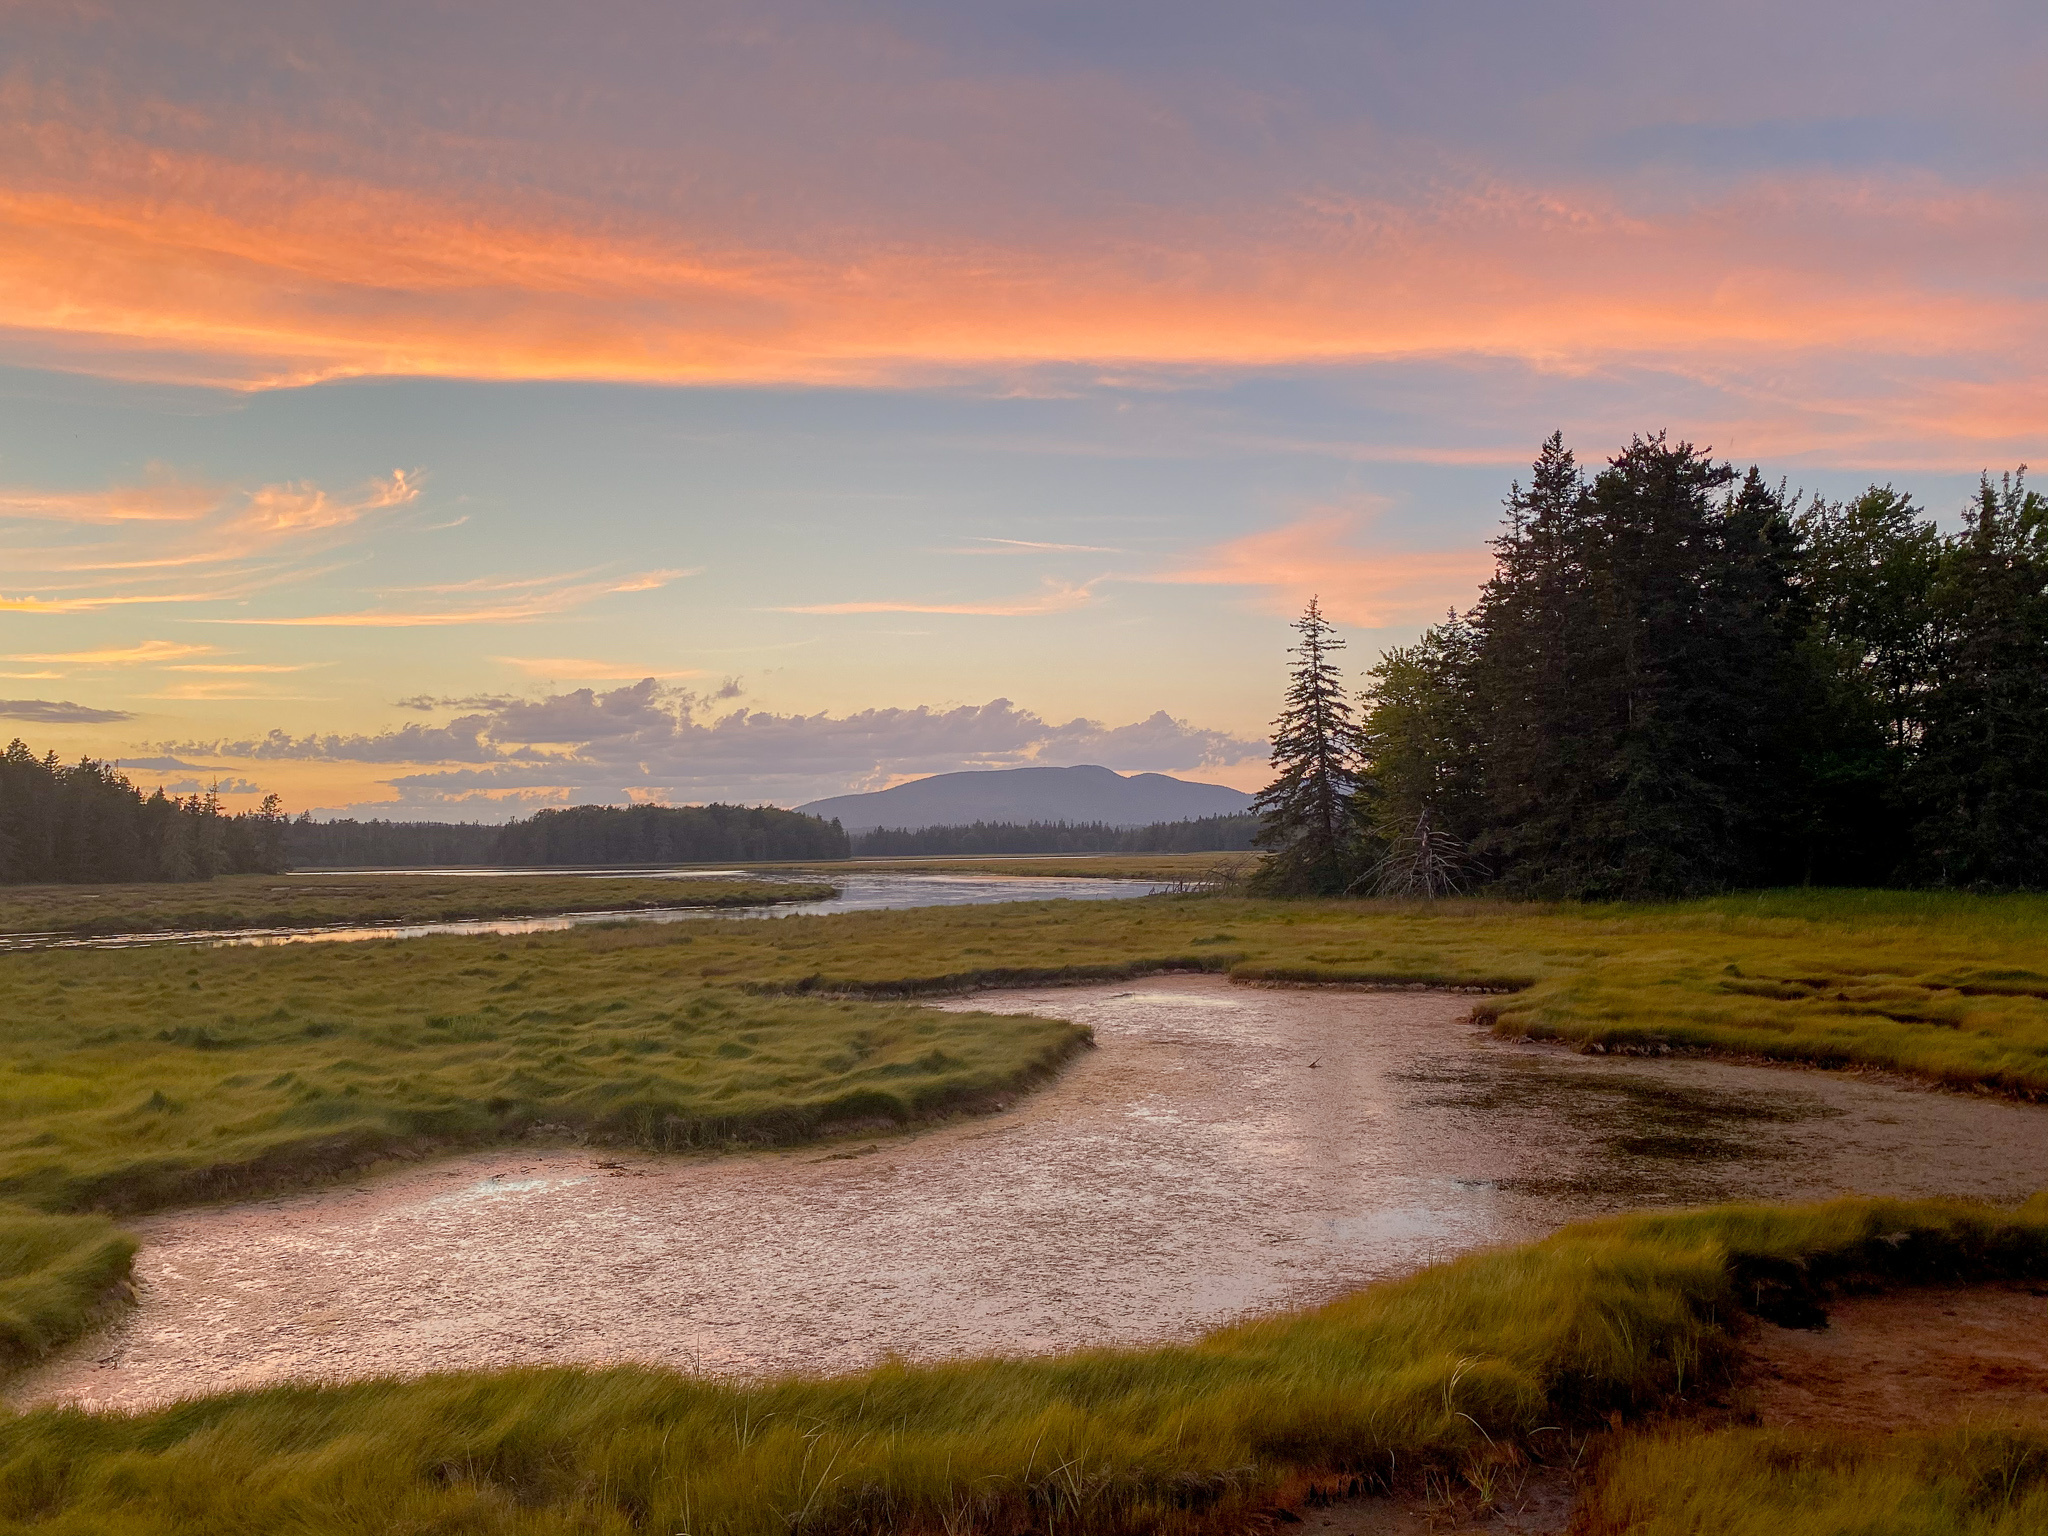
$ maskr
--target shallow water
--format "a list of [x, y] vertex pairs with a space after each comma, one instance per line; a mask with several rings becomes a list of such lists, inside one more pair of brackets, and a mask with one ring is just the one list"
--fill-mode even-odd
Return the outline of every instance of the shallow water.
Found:
[[124, 1323], [16, 1381], [9, 1400], [127, 1406], [299, 1376], [343, 1377], [515, 1364], [635, 1361], [720, 1373], [851, 1370], [893, 1353], [920, 1359], [1186, 1338], [1233, 1317], [1308, 1304], [1477, 1246], [1532, 1238], [1574, 1217], [1657, 1204], [1846, 1193], [1961, 1194], [2013, 1202], [2048, 1184], [2048, 1110], [1832, 1074], [1707, 1061], [1606, 1058], [1499, 1040], [1465, 1022], [1471, 999], [1439, 993], [1245, 988], [1211, 977], [1165, 977], [1141, 985], [987, 993], [944, 1006], [1053, 1014], [1094, 1024], [1100, 1044], [1054, 1085], [998, 1115], [863, 1144], [687, 1160], [539, 1148], [447, 1159], [353, 1186], [240, 1207], [188, 1210], [139, 1221], [141, 1305]]
[[[556, 915], [406, 924], [288, 927], [245, 930], [205, 930], [70, 937], [53, 934], [0, 935], [0, 952], [19, 950], [128, 948], [163, 945], [260, 946], [315, 942], [354, 942], [440, 935], [525, 934], [622, 921], [660, 923], [736, 918], [749, 919], [1034, 900], [1109, 900], [1147, 896], [1161, 889], [1157, 883], [1124, 879], [935, 875], [819, 875], [840, 889], [834, 898], [743, 907], [688, 907], [608, 910]], [[636, 871], [630, 876], [559, 870], [555, 874], [590, 874], [591, 878], [671, 878], [679, 880], [740, 875], [740, 871]], [[467, 871], [474, 874], [531, 873], [527, 871]]]

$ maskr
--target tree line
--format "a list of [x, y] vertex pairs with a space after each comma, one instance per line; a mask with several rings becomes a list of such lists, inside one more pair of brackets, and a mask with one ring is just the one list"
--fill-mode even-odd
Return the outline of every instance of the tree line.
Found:
[[850, 842], [838, 823], [775, 808], [714, 804], [694, 807], [594, 805], [542, 810], [530, 817], [496, 825], [341, 820], [316, 823], [307, 815], [290, 822], [286, 840], [294, 867], [415, 867], [437, 865], [602, 865], [845, 859]]
[[275, 873], [287, 868], [284, 813], [276, 796], [268, 796], [256, 811], [228, 814], [213, 791], [180, 798], [158, 789], [146, 796], [111, 764], [86, 758], [67, 766], [53, 752], [41, 758], [17, 738], [0, 758], [0, 883], [152, 882], [202, 880], [229, 873]]
[[856, 857], [974, 856], [1106, 853], [1164, 853], [1249, 850], [1260, 818], [1247, 812], [1120, 828], [1106, 823], [1031, 822], [1027, 823], [988, 822], [909, 829], [880, 828], [851, 836], [852, 851]]
[[[771, 846], [770, 859], [1231, 851], [1248, 849], [1259, 822], [1255, 814], [1223, 815], [1123, 829], [1106, 824], [977, 822], [970, 825], [871, 830], [836, 841], [829, 835], [834, 824], [803, 816], [794, 824], [774, 818], [737, 835], [728, 835], [739, 807], [597, 808], [615, 814], [587, 820], [572, 834], [561, 820], [543, 822], [538, 836], [522, 821], [503, 826], [459, 823], [293, 819], [284, 832], [290, 866], [311, 868], [463, 866], [502, 863], [563, 863], [737, 861], [754, 857], [745, 848]], [[657, 822], [668, 826], [667, 841], [642, 833]], [[649, 852], [661, 846], [709, 850], [690, 854]], [[567, 812], [548, 811], [539, 815], [558, 819]], [[679, 838], [676, 828], [692, 828]]]
[[304, 812], [287, 826], [285, 844], [290, 864], [295, 868], [360, 868], [470, 866], [489, 864], [500, 826], [488, 824], [339, 819], [317, 823]]
[[838, 822], [767, 806], [749, 807], [716, 803], [700, 807], [634, 806], [587, 806], [545, 810], [500, 828], [492, 850], [492, 863], [537, 865], [590, 864], [640, 864], [844, 859], [849, 856], [849, 840]]
[[1945, 535], [1910, 495], [1885, 484], [1843, 501], [1803, 497], [1664, 435], [1638, 439], [1589, 475], [1555, 434], [1508, 498], [1493, 574], [1473, 606], [1382, 655], [1352, 696], [1335, 661], [1343, 645], [1313, 600], [1300, 622], [1288, 695], [1274, 734], [1275, 781], [1260, 796], [1261, 886], [1270, 892], [1439, 894], [1463, 888], [1572, 899], [1647, 899], [1784, 883], [2036, 888], [2048, 885], [2048, 501], [2017, 473], [1982, 480], [1957, 532]]

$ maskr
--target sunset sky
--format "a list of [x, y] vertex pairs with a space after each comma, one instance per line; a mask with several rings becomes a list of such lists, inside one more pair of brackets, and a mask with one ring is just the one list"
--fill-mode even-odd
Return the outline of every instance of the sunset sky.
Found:
[[477, 820], [597, 799], [800, 801], [955, 768], [1090, 762], [1257, 787], [1293, 614], [1313, 590], [1343, 627], [1356, 669], [1476, 592], [1502, 496], [1554, 428], [1589, 460], [1660, 428], [1828, 496], [1891, 480], [1950, 523], [1978, 474], [2040, 457], [2048, 418], [2048, 13], [2037, 0], [1835, 3], [945, 3], [52, 3], [0, 0], [0, 724], [40, 749], [118, 757], [140, 783], [280, 792], [291, 811]]

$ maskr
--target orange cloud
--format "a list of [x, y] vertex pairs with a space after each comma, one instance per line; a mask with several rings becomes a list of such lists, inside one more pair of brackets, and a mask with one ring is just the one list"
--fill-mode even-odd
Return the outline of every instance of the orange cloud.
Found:
[[1162, 583], [1244, 587], [1255, 591], [1260, 607], [1275, 613], [1296, 614], [1312, 594], [1320, 597], [1323, 612], [1337, 622], [1373, 629], [1440, 616], [1447, 608], [1468, 606], [1492, 570], [1492, 561], [1482, 548], [1444, 551], [1374, 550], [1356, 543], [1358, 518], [1341, 512], [1324, 513], [1217, 545], [1194, 556], [1186, 566], [1140, 579]]
[[[1053, 228], [1035, 241], [940, 226], [854, 234], [820, 226], [743, 239], [687, 217], [553, 194], [485, 201], [471, 188], [406, 188], [42, 124], [50, 158], [94, 173], [0, 186], [0, 322], [52, 364], [132, 376], [261, 387], [364, 374], [685, 382], [904, 382], [951, 370], [1078, 360], [1155, 365], [1268, 365], [1482, 354], [1579, 369], [1623, 358], [1792, 359], [1841, 350], [2012, 364], [2039, 344], [2048, 308], [2025, 271], [2048, 223], [2035, 191], [1960, 191], [1926, 179], [1763, 176], [1704, 200], [1646, 213], [1600, 187], [1448, 183], [1397, 199], [1281, 192], [1269, 206], [1157, 209]], [[1978, 270], [1956, 281], [1959, 251]]]
[[[15, 520], [26, 527], [57, 520], [71, 526], [119, 525], [101, 544], [32, 544], [8, 550], [8, 564], [16, 580], [41, 578], [42, 591], [0, 598], [0, 611], [53, 615], [90, 613], [116, 607], [146, 604], [195, 604], [245, 597], [256, 591], [319, 574], [307, 560], [332, 549], [383, 515], [414, 504], [420, 493], [417, 475], [399, 470], [346, 494], [333, 494], [309, 482], [272, 483], [246, 489], [192, 483], [160, 470], [145, 486], [60, 492], [23, 488], [0, 489], [0, 522]], [[137, 653], [126, 659], [143, 662], [164, 657]]]
[[152, 640], [129, 646], [119, 646], [64, 653], [27, 653], [10, 655], [9, 660], [93, 666], [130, 665], [162, 663], [190, 656], [212, 653], [218, 648], [204, 645]]
[[[524, 594], [515, 600], [484, 603], [473, 606], [419, 610], [371, 610], [269, 618], [218, 618], [199, 621], [218, 624], [275, 627], [408, 628], [522, 623], [553, 616], [603, 596], [659, 589], [677, 579], [700, 573], [693, 569], [651, 571], [599, 582], [553, 585], [560, 578], [541, 578], [524, 584]], [[492, 583], [493, 588], [522, 585]]]
[[1049, 581], [1044, 592], [1037, 597], [972, 603], [944, 603], [917, 601], [862, 601], [777, 608], [771, 611], [823, 615], [894, 613], [977, 616], [1036, 616], [1070, 611], [1090, 601], [1094, 582], [1077, 585]]

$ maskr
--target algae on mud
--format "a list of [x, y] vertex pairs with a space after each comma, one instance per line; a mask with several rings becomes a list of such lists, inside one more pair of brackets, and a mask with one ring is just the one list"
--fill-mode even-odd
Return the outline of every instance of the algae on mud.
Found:
[[1087, 1530], [1102, 1535], [1233, 1531], [1312, 1490], [1381, 1486], [1434, 1469], [1478, 1480], [1503, 1463], [1541, 1454], [1546, 1434], [1678, 1406], [1733, 1360], [1743, 1306], [1808, 1307], [1831, 1284], [1882, 1286], [1935, 1278], [2048, 1276], [2048, 1197], [2015, 1212], [1951, 1202], [1841, 1201], [1805, 1208], [1731, 1207], [1579, 1223], [1535, 1245], [1468, 1256], [1313, 1310], [1225, 1328], [1189, 1346], [879, 1369], [852, 1376], [737, 1385], [642, 1369], [532, 1370], [270, 1389], [198, 1399], [137, 1416], [45, 1409], [0, 1420], [0, 1522], [42, 1536], [182, 1536], [223, 1530], [396, 1531], [611, 1536], [658, 1531], [777, 1533]]

